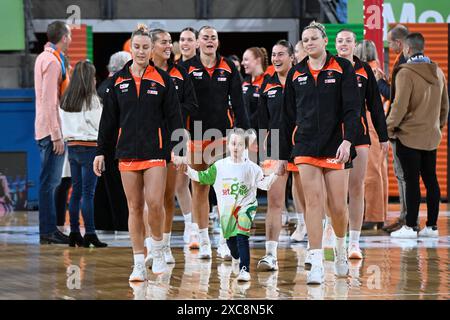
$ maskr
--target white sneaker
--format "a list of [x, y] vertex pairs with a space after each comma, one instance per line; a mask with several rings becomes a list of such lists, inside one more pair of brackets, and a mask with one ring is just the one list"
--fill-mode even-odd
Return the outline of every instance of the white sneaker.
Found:
[[142, 282], [146, 280], [147, 278], [147, 272], [145, 266], [142, 264], [137, 264], [133, 266], [133, 270], [129, 278], [129, 281], [132, 282], [136, 281], [138, 282]]
[[152, 268], [153, 261], [153, 257], [152, 253], [148, 253], [145, 259], [145, 266], [149, 268]]
[[308, 271], [311, 270], [312, 262], [310, 252], [311, 251], [307, 250], [306, 253], [304, 264], [304, 269]]
[[287, 211], [283, 212], [282, 213], [282, 226], [288, 226], [289, 224], [289, 212], [285, 212]]
[[175, 262], [175, 260], [172, 254], [171, 249], [169, 246], [164, 246], [163, 249], [163, 253], [165, 261], [168, 264], [174, 264]]
[[349, 272], [349, 268], [347, 258], [347, 254], [346, 250], [336, 250], [335, 248], [334, 252], [335, 260], [334, 262], [335, 266], [335, 275], [338, 277], [347, 277]]
[[227, 244], [226, 243], [222, 243], [218, 245], [217, 251], [218, 257], [225, 260], [226, 261], [231, 261], [232, 259], [231, 253], [229, 249]]
[[257, 270], [260, 271], [277, 271], [278, 269], [278, 265], [277, 260], [273, 255], [269, 254], [267, 254], [260, 260], [259, 261], [257, 265]]
[[130, 289], [131, 287], [133, 291], [134, 300], [145, 300], [146, 298], [146, 282], [129, 282]]
[[184, 227], [183, 240], [185, 244], [189, 244], [190, 242], [190, 238], [192, 227], [192, 222], [185, 222]]
[[307, 282], [305, 282], [309, 285], [318, 284], [322, 284], [324, 280], [324, 270], [323, 265], [312, 265], [311, 270], [308, 272], [307, 277]]
[[242, 282], [246, 282], [250, 281], [251, 277], [249, 272], [248, 272], [246, 267], [244, 265], [240, 271], [238, 278], [237, 276], [237, 281]]
[[325, 248], [334, 248], [336, 244], [336, 237], [332, 226], [330, 222], [327, 222], [325, 226], [322, 241], [322, 247]]
[[351, 242], [349, 247], [348, 250], [348, 258], [351, 259], [363, 259], [363, 256], [358, 242]]
[[303, 223], [299, 223], [296, 228], [295, 230], [290, 237], [291, 240], [296, 242], [300, 242], [304, 240], [306, 233], [306, 225]]
[[[439, 233], [437, 228], [435, 227], [430, 227], [426, 226], [419, 232], [418, 236], [421, 237], [433, 238], [437, 238], [439, 237]], [[434, 228], [436, 229], [433, 229]]]
[[396, 231], [391, 233], [390, 235], [392, 238], [411, 239], [416, 239], [417, 237], [417, 233], [414, 229], [404, 225], [402, 228]]
[[199, 256], [197, 256], [201, 259], [211, 259], [212, 256], [211, 245], [210, 243], [203, 243], [200, 245]]
[[157, 249], [153, 250], [153, 257], [152, 272], [155, 274], [161, 274], [167, 272], [168, 270], [163, 251], [163, 249]]
[[189, 246], [188, 244], [189, 249], [199, 249], [200, 247], [199, 242], [200, 244], [199, 238], [198, 225], [194, 223], [192, 223], [191, 226], [191, 228], [189, 240]]

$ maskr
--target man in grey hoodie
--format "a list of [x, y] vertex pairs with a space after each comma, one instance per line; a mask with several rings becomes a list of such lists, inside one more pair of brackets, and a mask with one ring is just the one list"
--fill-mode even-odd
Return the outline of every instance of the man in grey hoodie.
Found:
[[388, 133], [390, 139], [395, 139], [397, 147], [396, 152], [402, 166], [406, 183], [406, 205], [407, 209], [406, 224], [399, 230], [391, 233], [391, 237], [398, 238], [417, 238], [417, 221], [421, 196], [420, 191], [420, 176], [424, 182], [427, 192], [427, 220], [426, 225], [418, 234], [422, 237], [438, 237], [437, 222], [439, 210], [440, 192], [436, 174], [436, 161], [437, 149], [441, 141], [442, 130], [447, 122], [449, 103], [445, 77], [443, 71], [433, 62], [423, 54], [425, 41], [421, 33], [411, 33], [406, 38], [403, 50], [407, 63], [401, 65], [393, 85], [396, 91], [395, 98], [387, 122]]

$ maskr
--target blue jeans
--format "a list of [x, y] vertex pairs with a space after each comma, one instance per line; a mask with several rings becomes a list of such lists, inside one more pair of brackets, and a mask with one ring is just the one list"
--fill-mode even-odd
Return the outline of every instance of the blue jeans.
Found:
[[96, 147], [80, 146], [69, 146], [69, 154], [68, 156], [70, 165], [72, 182], [72, 192], [69, 205], [71, 232], [79, 232], [79, 219], [80, 201], [81, 203], [81, 210], [86, 231], [86, 234], [95, 234], [94, 215], [94, 197], [97, 180], [97, 177], [93, 170], [93, 163], [96, 153]]
[[55, 191], [56, 187], [60, 184], [64, 159], [64, 155], [56, 155], [53, 151], [53, 143], [50, 136], [49, 136], [37, 141], [37, 144], [39, 149], [41, 166], [39, 188], [39, 231], [41, 236], [47, 236], [57, 231], [56, 224]]

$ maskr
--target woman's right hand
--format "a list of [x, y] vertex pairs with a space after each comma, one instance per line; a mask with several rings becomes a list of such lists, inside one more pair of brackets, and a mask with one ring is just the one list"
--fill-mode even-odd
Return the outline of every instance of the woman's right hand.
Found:
[[99, 177], [101, 176], [103, 171], [105, 171], [105, 167], [104, 156], [102, 155], [98, 155], [100, 156], [96, 156], [93, 163], [93, 169], [95, 174]]

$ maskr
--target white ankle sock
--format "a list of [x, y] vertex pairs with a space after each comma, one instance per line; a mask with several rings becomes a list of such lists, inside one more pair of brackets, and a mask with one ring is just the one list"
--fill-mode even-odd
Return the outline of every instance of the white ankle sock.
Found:
[[360, 237], [361, 232], [359, 231], [350, 230], [349, 233], [349, 238], [351, 239], [349, 239], [351, 243], [359, 243]]
[[170, 243], [171, 233], [163, 233], [163, 245], [168, 246], [170, 246]]
[[205, 229], [199, 229], [199, 238], [201, 243], [210, 243], [209, 235], [208, 232], [208, 228], [203, 228]]
[[147, 249], [147, 254], [149, 254], [151, 250], [151, 239], [153, 238], [149, 237], [147, 238], [145, 238], [145, 245]]
[[346, 238], [345, 236], [341, 238], [337, 237], [336, 238], [336, 250], [341, 251], [339, 250], [344, 250], [345, 252], [346, 246]]
[[140, 264], [143, 265], [144, 263], [144, 255], [143, 253], [141, 254], [134, 254], [134, 265]]
[[302, 213], [297, 213], [297, 221], [299, 224], [303, 224], [305, 223], [304, 218], [304, 214]]
[[278, 242], [276, 241], [266, 241], [265, 245], [266, 247], [266, 254], [270, 254], [276, 258], [277, 258], [277, 250]]
[[185, 224], [192, 223], [192, 217], [191, 212], [187, 212], [189, 213], [183, 214]]
[[191, 232], [197, 232], [197, 233], [199, 232], [199, 228], [197, 223], [192, 222], [191, 227]]
[[152, 238], [151, 241], [151, 245], [153, 250], [156, 251], [160, 250], [162, 249], [164, 244], [164, 240], [156, 240]]

